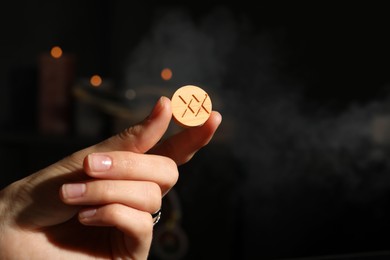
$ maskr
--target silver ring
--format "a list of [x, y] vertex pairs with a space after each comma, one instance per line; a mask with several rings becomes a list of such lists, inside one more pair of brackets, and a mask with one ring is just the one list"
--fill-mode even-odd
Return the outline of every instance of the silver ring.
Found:
[[159, 221], [161, 217], [161, 207], [158, 211], [152, 214], [153, 221], [153, 225], [157, 224]]

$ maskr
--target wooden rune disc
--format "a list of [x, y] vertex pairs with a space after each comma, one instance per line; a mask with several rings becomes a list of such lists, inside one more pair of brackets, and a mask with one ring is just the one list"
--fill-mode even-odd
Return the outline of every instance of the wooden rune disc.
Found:
[[208, 94], [202, 88], [192, 85], [186, 85], [176, 90], [171, 99], [173, 117], [178, 124], [184, 127], [192, 127], [201, 125], [206, 122], [211, 114], [212, 108], [212, 103], [210, 98]]

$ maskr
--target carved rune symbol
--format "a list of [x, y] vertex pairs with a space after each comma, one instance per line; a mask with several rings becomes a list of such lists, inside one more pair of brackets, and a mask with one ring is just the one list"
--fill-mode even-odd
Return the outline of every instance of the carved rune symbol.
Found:
[[[188, 104], [187, 103], [184, 98], [180, 95], [179, 96], [179, 97], [186, 106], [187, 104], [187, 106], [182, 115], [182, 119], [184, 117], [187, 111], [188, 110], [189, 110], [197, 117], [200, 111], [203, 110], [208, 114], [210, 114], [210, 113], [206, 108], [204, 105], [205, 102], [208, 96], [206, 93], [205, 96], [202, 102], [193, 94], [192, 93], [192, 97], [190, 100]], [[190, 107], [194, 99], [198, 104], [201, 102], [201, 105], [199, 106], [197, 111], [196, 112], [193, 108], [194, 106]]]
[[209, 95], [202, 89], [196, 86], [192, 85], [186, 85], [176, 90], [172, 97], [171, 102], [172, 113], [173, 117], [178, 124], [185, 127], [192, 127], [201, 125], [207, 121], [210, 116], [212, 112], [212, 103]]

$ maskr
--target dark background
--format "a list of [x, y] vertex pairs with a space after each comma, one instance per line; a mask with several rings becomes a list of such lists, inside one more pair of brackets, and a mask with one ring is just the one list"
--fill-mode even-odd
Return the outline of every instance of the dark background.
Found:
[[[163, 217], [156, 229], [156, 240], [150, 256], [155, 259], [209, 259], [287, 259], [319, 257], [337, 259], [385, 259], [388, 254], [390, 170], [389, 156], [390, 132], [389, 81], [390, 58], [389, 21], [382, 6], [247, 5], [238, 3], [230, 5], [178, 4], [135, 4], [129, 1], [6, 1], [0, 9], [0, 150], [2, 169], [0, 183], [2, 187], [55, 161], [72, 152], [105, 138], [145, 116], [160, 93], [168, 94], [181, 85], [195, 84], [205, 88], [211, 94], [214, 108], [223, 114], [223, 122], [212, 142], [198, 153], [191, 162], [180, 167], [180, 179], [172, 194], [165, 197]], [[66, 53], [72, 53], [77, 57], [75, 86], [93, 74], [99, 74], [112, 84], [106, 89], [89, 91], [92, 96], [98, 96], [100, 101], [90, 103], [72, 95], [72, 131], [66, 134], [44, 134], [37, 128], [39, 87], [37, 57], [55, 45], [60, 45]], [[130, 116], [122, 117], [100, 105], [108, 101], [128, 109]], [[163, 67], [173, 68], [173, 80], [164, 83], [158, 76]], [[149, 92], [128, 101], [122, 96], [129, 87], [137, 93]], [[168, 229], [172, 217], [175, 229]], [[165, 227], [168, 231], [166, 235], [159, 236]], [[89, 127], [82, 122], [95, 122]]]

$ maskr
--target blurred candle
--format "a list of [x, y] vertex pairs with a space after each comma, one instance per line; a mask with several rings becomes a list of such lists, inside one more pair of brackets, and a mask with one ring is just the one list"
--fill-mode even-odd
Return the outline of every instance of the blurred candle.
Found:
[[102, 78], [98, 75], [94, 75], [92, 76], [91, 76], [90, 80], [90, 84], [94, 87], [100, 87], [102, 83]]
[[161, 77], [162, 79], [167, 81], [171, 79], [172, 77], [172, 70], [169, 68], [164, 68], [161, 72]]
[[60, 135], [69, 134], [72, 127], [72, 113], [71, 90], [74, 83], [75, 75], [75, 56], [69, 53], [63, 53], [62, 49], [58, 46], [54, 46], [49, 52], [42, 53], [38, 58], [39, 76], [38, 80], [39, 84], [38, 115], [38, 126], [41, 134]]

